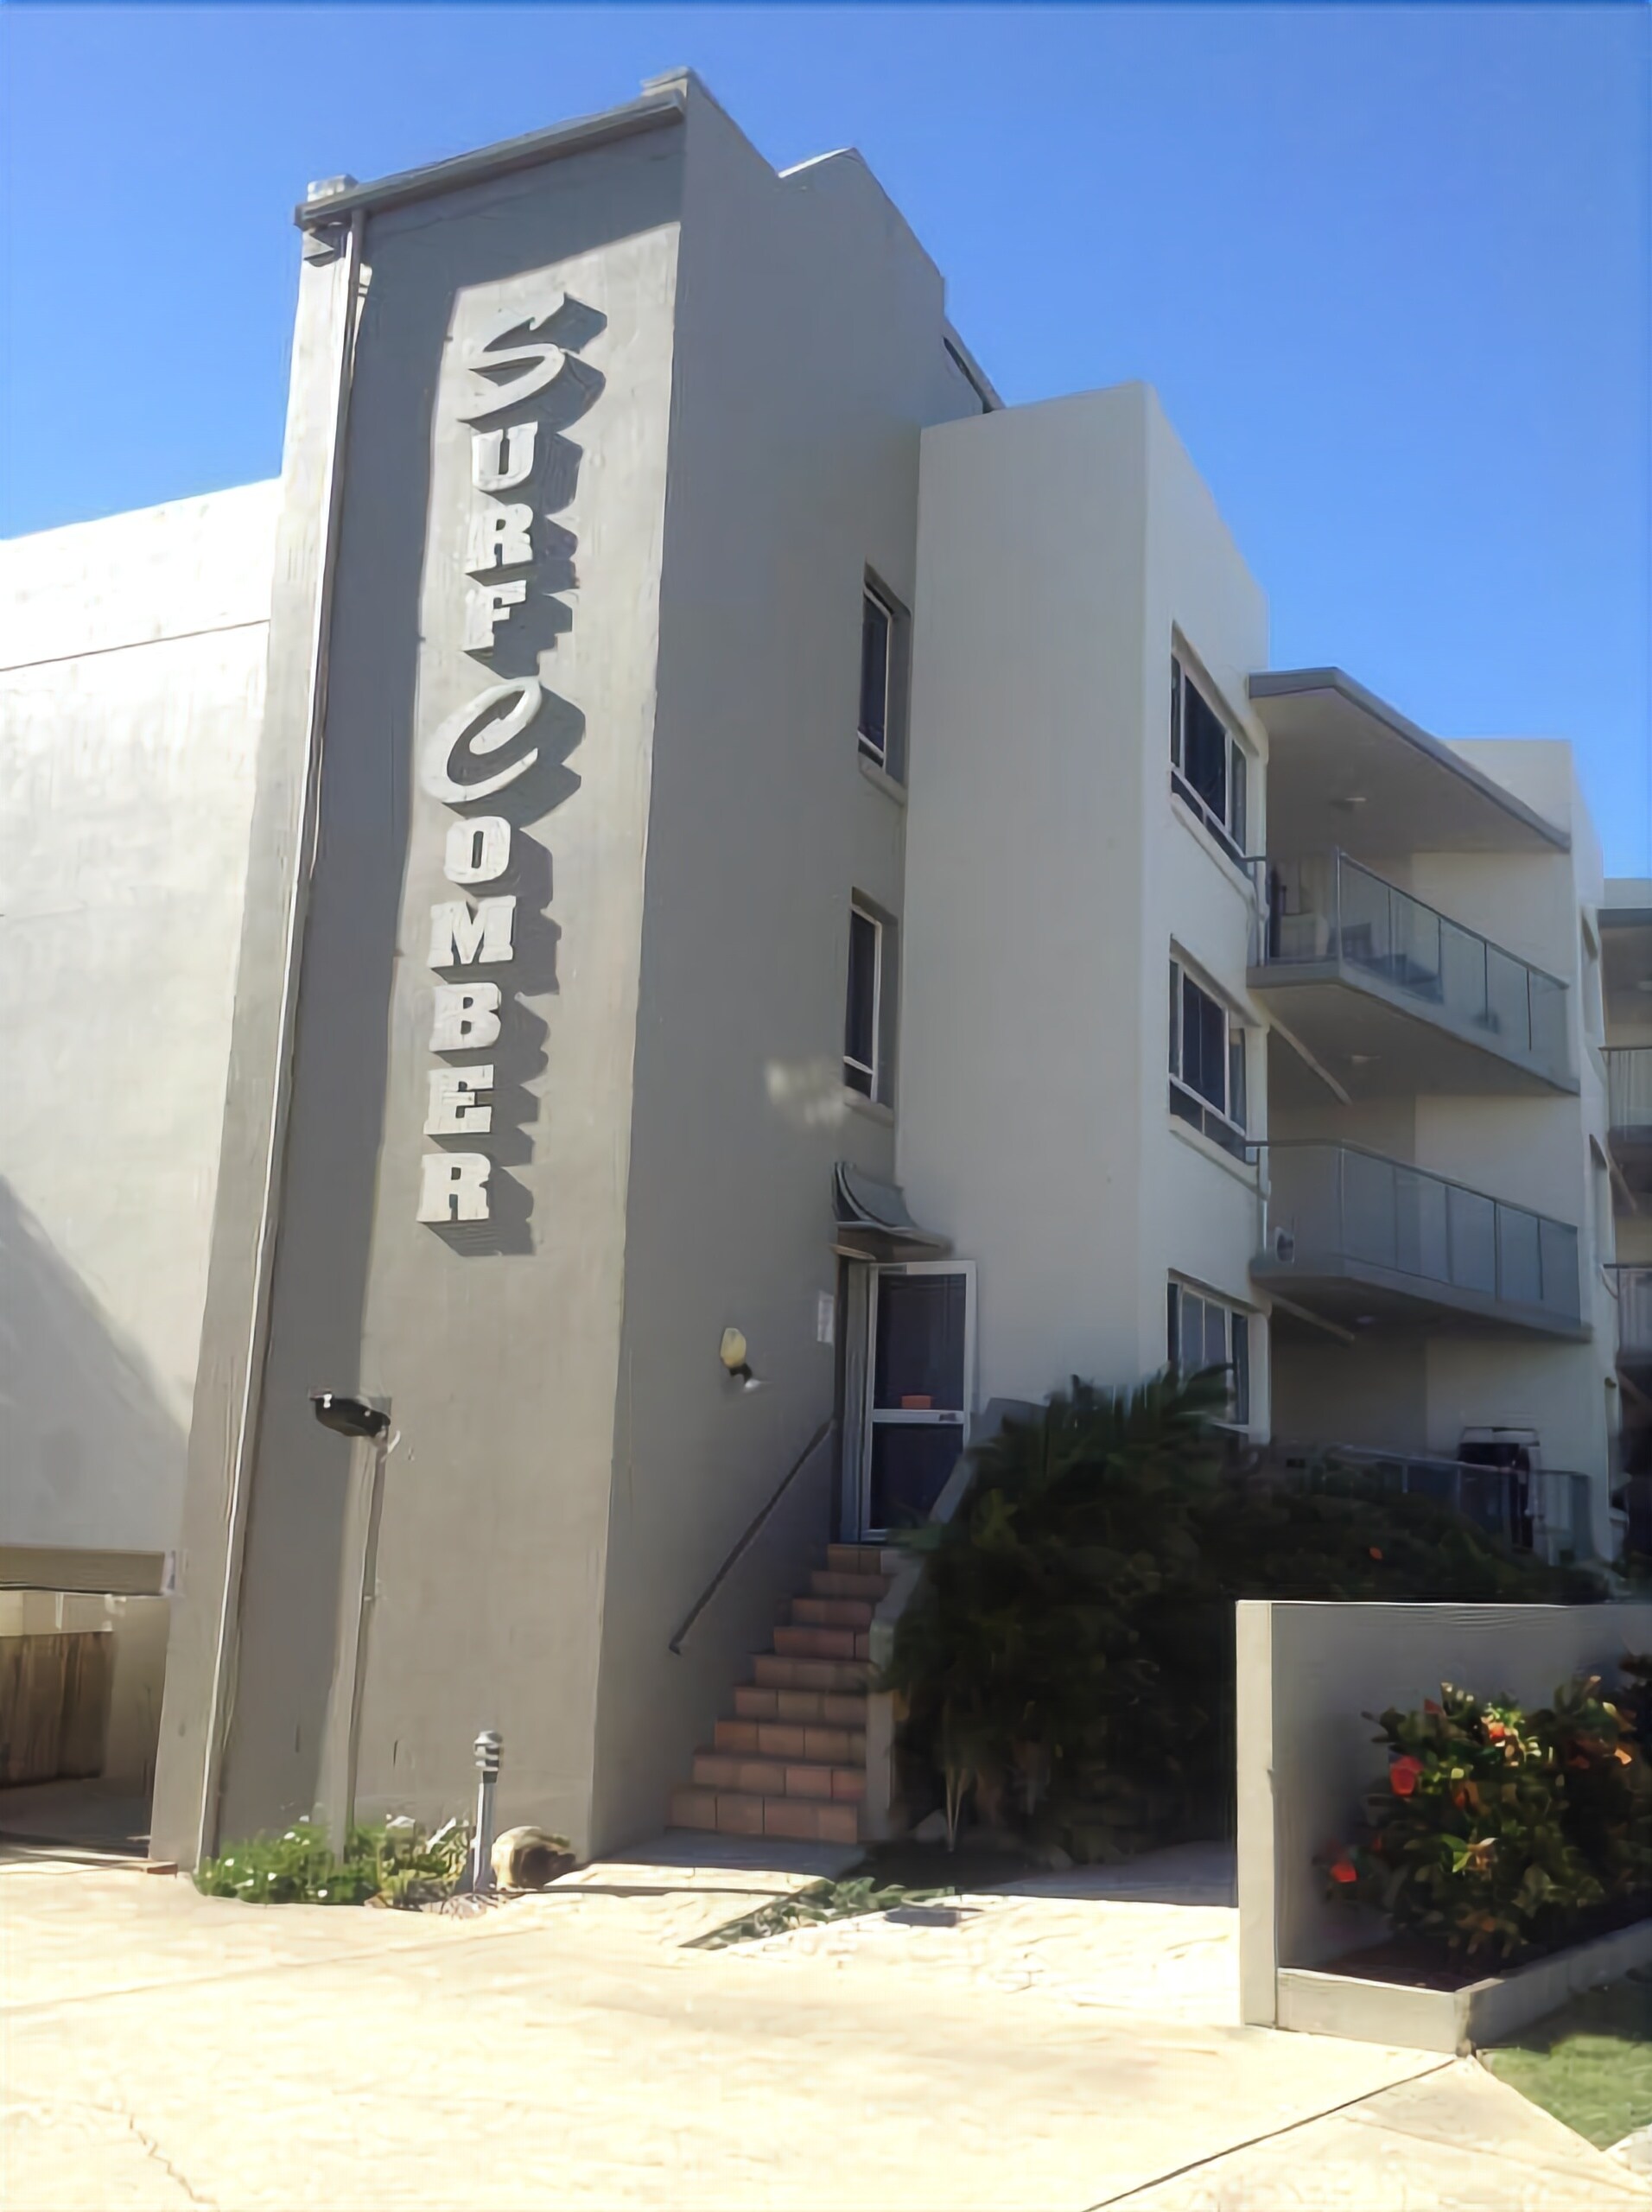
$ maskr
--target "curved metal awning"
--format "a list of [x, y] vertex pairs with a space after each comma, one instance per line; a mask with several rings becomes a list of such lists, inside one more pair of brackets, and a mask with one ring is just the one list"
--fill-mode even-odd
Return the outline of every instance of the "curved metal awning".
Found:
[[848, 1256], [886, 1262], [946, 1254], [951, 1249], [950, 1239], [923, 1228], [912, 1219], [899, 1186], [878, 1181], [840, 1160], [833, 1169], [834, 1218], [836, 1229], [835, 1249]]

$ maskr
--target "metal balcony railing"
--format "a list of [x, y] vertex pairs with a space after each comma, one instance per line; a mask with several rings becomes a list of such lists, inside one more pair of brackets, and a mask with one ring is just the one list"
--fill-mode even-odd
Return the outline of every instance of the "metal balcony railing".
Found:
[[1327, 856], [1267, 861], [1255, 965], [1264, 967], [1332, 965], [1351, 970], [1414, 1002], [1418, 1010], [1534, 1067], [1542, 1076], [1565, 1084], [1571, 1081], [1566, 983], [1444, 915], [1337, 850]]
[[1607, 1047], [1604, 1055], [1607, 1069], [1609, 1125], [1613, 1132], [1652, 1138], [1652, 1046]]
[[1637, 1367], [1652, 1365], [1652, 1265], [1616, 1264], [1604, 1270], [1616, 1298], [1618, 1362]]
[[1408, 1279], [1424, 1296], [1431, 1287], [1459, 1295], [1447, 1301], [1474, 1309], [1491, 1302], [1540, 1314], [1565, 1327], [1581, 1325], [1578, 1230], [1572, 1225], [1490, 1197], [1447, 1178], [1352, 1146], [1317, 1141], [1279, 1141], [1270, 1146], [1269, 1227], [1287, 1239], [1267, 1255], [1270, 1265], [1312, 1273], [1327, 1263], [1378, 1268]]
[[1332, 1444], [1309, 1452], [1275, 1447], [1287, 1478], [1312, 1488], [1334, 1487], [1339, 1471], [1348, 1471], [1387, 1491], [1427, 1497], [1517, 1549], [1583, 1560], [1594, 1556], [1592, 1482], [1587, 1476], [1566, 1471], [1541, 1470], [1523, 1478], [1506, 1470], [1460, 1462], [1449, 1459]]

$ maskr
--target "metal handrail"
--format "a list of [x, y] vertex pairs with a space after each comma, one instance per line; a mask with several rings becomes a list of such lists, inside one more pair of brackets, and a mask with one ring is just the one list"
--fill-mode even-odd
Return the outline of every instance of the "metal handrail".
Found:
[[760, 1510], [742, 1532], [670, 1641], [669, 1649], [674, 1656], [681, 1656], [682, 1646], [694, 1625], [767, 1521], [786, 1491], [823, 1441], [838, 1429], [838, 1421], [834, 1414], [820, 1426]]

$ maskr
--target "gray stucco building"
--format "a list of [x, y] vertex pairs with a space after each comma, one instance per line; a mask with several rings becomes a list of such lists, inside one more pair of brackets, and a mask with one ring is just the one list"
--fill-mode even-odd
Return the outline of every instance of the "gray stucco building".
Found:
[[[1482, 1428], [1522, 1436], [1551, 1548], [1604, 1544], [1625, 1359], [1604, 1281], [1652, 1260], [1616, 1237], [1651, 1039], [1623, 1033], [1618, 1129], [1587, 983], [1611, 899], [1564, 759], [1440, 744], [1331, 671], [1268, 677], [1266, 601], [1144, 387], [1006, 410], [947, 320], [942, 277], [855, 154], [774, 174], [692, 76], [675, 75], [627, 107], [403, 176], [309, 194], [282, 482], [7, 548], [10, 602], [55, 575], [7, 653], [21, 878], [46, 928], [52, 871], [130, 885], [124, 935], [0, 938], [7, 1009], [21, 1026], [60, 982], [130, 1063], [113, 1116], [117, 1204], [54, 1132], [48, 1085], [22, 1081], [6, 1130], [13, 1291], [41, 1321], [35, 1376], [105, 1376], [84, 1419], [22, 1409], [1, 1542], [10, 1580], [67, 1580], [70, 1553], [162, 1559], [173, 1610], [153, 1812], [156, 1853], [180, 1859], [326, 1802], [351, 1762], [359, 1807], [442, 1817], [464, 1801], [479, 1728], [505, 1735], [503, 1808], [600, 1850], [657, 1829], [676, 1783], [679, 1818], [789, 1834], [855, 1835], [872, 1560], [816, 1558], [929, 1510], [988, 1401], [1211, 1361], [1230, 1370], [1236, 1429], [1460, 1467]], [[1280, 884], [1319, 846], [1355, 847], [1406, 912], [1329, 950], [1280, 1012]], [[1382, 1160], [1361, 1224], [1283, 1221], [1273, 1148]], [[1510, 963], [1528, 1028], [1430, 988], [1415, 912]], [[102, 621], [35, 653], [36, 624], [103, 573]], [[812, 1567], [818, 1579], [713, 1745], [729, 1688]], [[386, 1423], [355, 1446], [314, 1417], [318, 1390], [358, 1396]], [[1436, 1183], [1441, 1223], [1490, 1224], [1490, 1276], [1431, 1241]], [[1368, 1105], [1353, 1046], [1380, 1020], [1393, 1084]], [[1356, 766], [1369, 836], [1337, 812]], [[86, 690], [95, 658], [119, 652], [108, 699]], [[141, 822], [152, 846], [97, 866]]]

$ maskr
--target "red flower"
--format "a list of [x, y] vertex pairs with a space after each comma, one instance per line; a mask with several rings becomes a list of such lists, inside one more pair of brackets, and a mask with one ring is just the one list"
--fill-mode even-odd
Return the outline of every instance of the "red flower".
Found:
[[1395, 1794], [1407, 1798], [1414, 1792], [1418, 1780], [1424, 1770], [1421, 1762], [1408, 1754], [1393, 1762], [1390, 1767], [1390, 1785]]
[[1494, 1742], [1501, 1741], [1505, 1738], [1507, 1732], [1505, 1726], [1498, 1721], [1492, 1719], [1486, 1722], [1486, 1733], [1489, 1739]]
[[1382, 1562], [1383, 1558], [1382, 1551], [1377, 1547], [1372, 1545], [1369, 1549], [1369, 1555], [1374, 1561]]
[[1349, 1859], [1343, 1858], [1336, 1861], [1330, 1868], [1331, 1878], [1336, 1882], [1344, 1885], [1355, 1883], [1358, 1878], [1357, 1870]]

